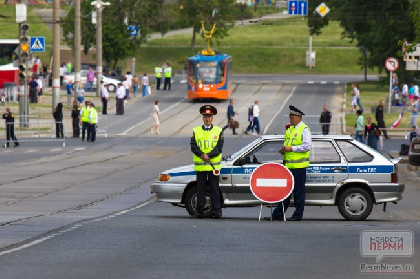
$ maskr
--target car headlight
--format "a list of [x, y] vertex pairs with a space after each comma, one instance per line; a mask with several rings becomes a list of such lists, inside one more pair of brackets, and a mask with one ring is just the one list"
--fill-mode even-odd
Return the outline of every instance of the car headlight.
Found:
[[160, 182], [164, 181], [168, 181], [170, 179], [170, 175], [168, 174], [159, 174], [158, 179], [157, 177], [157, 181], [162, 181]]

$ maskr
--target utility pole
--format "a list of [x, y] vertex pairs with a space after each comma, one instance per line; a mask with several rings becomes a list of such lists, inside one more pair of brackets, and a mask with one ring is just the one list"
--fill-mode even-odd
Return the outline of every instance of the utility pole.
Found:
[[100, 96], [101, 89], [102, 71], [103, 67], [102, 66], [102, 6], [105, 5], [110, 5], [109, 2], [103, 2], [100, 0], [96, 1], [93, 1], [91, 4], [95, 6], [96, 12], [96, 76], [97, 80], [96, 89], [96, 97]]
[[[28, 121], [27, 116], [29, 108], [28, 101], [28, 78], [27, 80], [28, 71], [27, 67], [28, 67], [27, 59], [30, 59], [29, 52], [29, 48], [30, 48], [27, 35], [26, 33], [29, 28], [26, 22], [27, 17], [26, 14], [27, 7], [26, 0], [20, 0], [16, 7], [16, 17], [19, 13], [19, 18], [16, 19], [19, 24], [19, 36], [18, 59], [18, 63], [20, 71], [19, 94], [19, 104], [20, 126], [21, 130], [26, 125]], [[22, 57], [25, 56], [25, 58]]]
[[52, 80], [52, 93], [53, 97], [52, 104], [52, 112], [54, 112], [54, 109], [60, 101], [60, 75], [59, 71], [60, 63], [60, 9], [60, 1], [54, 0], [53, 3], [53, 57]]
[[[74, 88], [78, 89], [80, 84], [81, 84], [81, 72], [80, 74], [81, 68], [81, 26], [80, 28], [81, 23], [80, 0], [75, 0], [73, 1], [74, 5], [74, 23], [75, 21], [74, 28], [74, 69], [75, 79]], [[74, 100], [76, 100], [76, 94], [74, 94]]]

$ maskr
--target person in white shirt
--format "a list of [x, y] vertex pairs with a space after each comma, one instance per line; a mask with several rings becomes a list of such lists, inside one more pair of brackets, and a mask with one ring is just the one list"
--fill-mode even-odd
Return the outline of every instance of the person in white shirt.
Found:
[[416, 83], [414, 86], [414, 94], [415, 96], [419, 96], [419, 87]]
[[42, 87], [43, 89], [43, 84], [42, 79], [38, 76], [40, 75], [38, 75], [35, 80], [38, 84], [38, 103], [41, 104], [41, 98], [43, 94]]
[[130, 89], [132, 85], [132, 81], [133, 75], [132, 76], [131, 72], [127, 72], [125, 76], [127, 83], [127, 88], [126, 85], [123, 84], [126, 89], [128, 88], [127, 93], [127, 98], [125, 99], [129, 99], [129, 89]]
[[[129, 99], [129, 85], [127, 79], [127, 77], [124, 77], [124, 79], [122, 83], [123, 86], [125, 90], [125, 95], [124, 99]], [[128, 101], [124, 101], [125, 105], [127, 102]]]
[[408, 93], [408, 85], [404, 82], [402, 82], [402, 93], [401, 91], [402, 98], [402, 102], [404, 105], [405, 106], [407, 101]]
[[104, 83], [105, 82], [101, 81], [102, 86], [101, 93], [102, 105], [103, 103], [102, 109], [102, 113], [103, 115], [107, 114], [107, 103], [109, 99], [108, 84], [104, 84]]
[[147, 96], [148, 90], [149, 78], [148, 78], [146, 73], [144, 73], [144, 76], [142, 78], [142, 96], [145, 97]]
[[60, 68], [59, 67], [60, 81], [60, 86], [64, 85], [63, 84], [63, 79], [66, 72], [66, 68], [64, 62]]
[[154, 129], [156, 134], [160, 134], [158, 129], [160, 124], [160, 120], [161, 118], [159, 108], [159, 101], [157, 100], [156, 99], [152, 114], [154, 119], [155, 124], [154, 125], [150, 130], [150, 131], [153, 135]]
[[126, 94], [126, 91], [122, 83], [119, 83], [116, 92], [116, 115], [124, 115], [124, 98]]
[[252, 135], [261, 135], [259, 119], [260, 110], [259, 107], [259, 101], [257, 100], [254, 105], [253, 108], [253, 114], [252, 118], [253, 124], [251, 128], [249, 126], [245, 133], [246, 135], [250, 131], [252, 127], [255, 127], [257, 133], [253, 132]]

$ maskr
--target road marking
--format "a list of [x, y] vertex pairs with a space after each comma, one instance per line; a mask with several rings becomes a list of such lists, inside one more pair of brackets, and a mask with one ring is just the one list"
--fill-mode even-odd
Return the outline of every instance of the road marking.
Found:
[[80, 223], [74, 225], [64, 230], [60, 230], [60, 231], [33, 241], [18, 247], [7, 250], [0, 252], [0, 256], [1, 256], [26, 249], [58, 236], [62, 235], [68, 232], [70, 232], [76, 229], [81, 227], [85, 224], [87, 224], [99, 221], [110, 219], [126, 213], [140, 208], [147, 205], [152, 202], [153, 202], [153, 200], [149, 200], [149, 201], [129, 209], [121, 211], [105, 217], [101, 217], [91, 220], [87, 221], [83, 221]]
[[49, 151], [52, 152], [60, 151], [63, 149], [61, 148], [54, 148]]
[[265, 135], [269, 127], [273, 122], [274, 120], [278, 115], [283, 108], [287, 103], [289, 99], [290, 99], [294, 92], [297, 86], [294, 86], [289, 96], [284, 101], [282, 105], [266, 126], [263, 132]]
[[308, 84], [314, 84], [316, 82], [312, 81], [308, 81]]
[[340, 84], [340, 81], [334, 81], [334, 84]]
[[[123, 136], [126, 135], [131, 131], [141, 125], [149, 121], [152, 117], [148, 117], [148, 118], [137, 124], [129, 128], [123, 132], [117, 135]], [[183, 99], [169, 107], [161, 112], [161, 114], [163, 114], [169, 110], [170, 110], [174, 107], [181, 103], [188, 98], [185, 98]]]
[[259, 187], [286, 187], [287, 185], [287, 179], [256, 179], [256, 186]]
[[319, 83], [324, 84], [328, 83], [326, 82], [328, 81], [322, 81]]

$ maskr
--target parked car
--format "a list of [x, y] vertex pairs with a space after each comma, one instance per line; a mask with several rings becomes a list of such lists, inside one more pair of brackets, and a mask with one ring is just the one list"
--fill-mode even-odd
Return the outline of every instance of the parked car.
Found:
[[[378, 204], [401, 201], [405, 185], [398, 182], [397, 164], [401, 159], [387, 158], [379, 152], [355, 140], [349, 136], [329, 136], [313, 135], [312, 140], [312, 146], [310, 154], [310, 165], [307, 169], [306, 192], [305, 206], [337, 206], [340, 213], [347, 220], [357, 221], [366, 219], [371, 213], [373, 204]], [[222, 201], [225, 207], [244, 206], [257, 206], [262, 203], [253, 195], [249, 185], [252, 172], [263, 163], [272, 162], [283, 163], [283, 156], [279, 153], [284, 141], [284, 136], [274, 135], [263, 135], [237, 152], [223, 158], [220, 176], [220, 186]], [[190, 215], [194, 215], [196, 211], [196, 175], [192, 164], [167, 170], [161, 173], [151, 187], [151, 192], [155, 194], [156, 201], [166, 202], [175, 205], [185, 207]], [[205, 217], [211, 217], [210, 196], [206, 191]], [[291, 202], [293, 205], [293, 196]]]
[[[107, 77], [103, 75], [102, 74], [102, 79], [106, 85], [107, 83], [108, 85], [108, 90], [111, 92], [115, 92], [119, 82], [121, 82], [119, 80]], [[71, 80], [73, 83], [75, 79], [74, 74], [75, 73], [72, 73], [64, 75], [63, 80], [63, 84], [68, 84]], [[81, 75], [81, 82], [84, 87], [85, 85], [87, 80], [86, 77], [86, 73], [89, 71], [87, 70], [82, 70], [80, 71]], [[95, 77], [93, 85], [93, 88], [96, 88], [96, 74], [95, 72]]]

